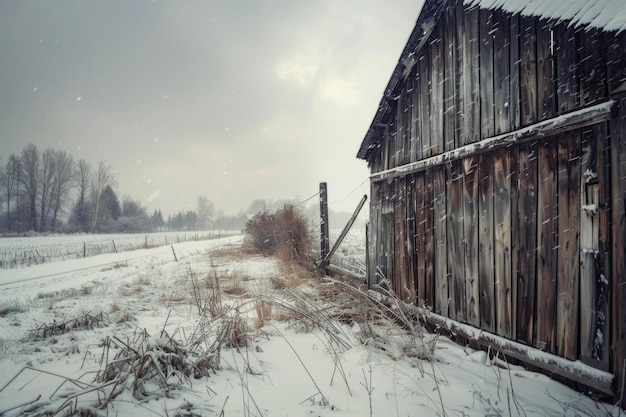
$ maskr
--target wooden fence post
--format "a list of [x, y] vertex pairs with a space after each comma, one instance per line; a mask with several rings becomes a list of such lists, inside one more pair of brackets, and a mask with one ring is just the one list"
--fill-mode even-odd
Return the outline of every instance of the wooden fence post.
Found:
[[327, 183], [323, 181], [320, 185], [320, 237], [321, 241], [320, 246], [320, 257], [321, 261], [319, 267], [321, 272], [325, 273], [327, 265], [327, 257], [330, 251], [329, 228], [328, 210], [327, 191]]

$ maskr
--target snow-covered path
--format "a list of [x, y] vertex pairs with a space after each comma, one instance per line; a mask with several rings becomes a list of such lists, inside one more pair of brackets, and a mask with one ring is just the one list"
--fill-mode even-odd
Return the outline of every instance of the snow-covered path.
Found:
[[240, 244], [244, 237], [240, 235], [216, 239], [201, 241], [182, 242], [171, 245], [147, 249], [141, 249], [118, 253], [104, 254], [83, 258], [41, 264], [14, 269], [0, 269], [0, 298], [17, 296], [34, 298], [40, 292], [76, 287], [88, 282], [101, 279], [111, 275], [109, 271], [117, 266], [133, 264], [139, 266], [154, 261], [161, 263], [176, 262], [175, 257], [181, 262], [185, 262], [190, 256], [206, 252], [217, 247], [233, 244]]

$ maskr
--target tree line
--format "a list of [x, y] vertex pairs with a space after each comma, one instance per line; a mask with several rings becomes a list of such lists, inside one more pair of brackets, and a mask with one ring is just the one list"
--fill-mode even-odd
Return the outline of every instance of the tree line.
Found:
[[0, 233], [51, 232], [116, 233], [131, 233], [170, 230], [207, 230], [213, 227], [215, 222], [215, 206], [206, 196], [197, 197], [197, 211], [179, 212], [165, 220], [160, 210], [156, 210], [151, 214], [137, 201], [128, 196], [119, 197], [116, 192], [117, 180], [112, 166], [101, 160], [95, 167], [83, 159], [76, 161], [66, 151], [51, 149], [40, 151], [36, 145], [30, 143], [18, 154], [10, 154], [0, 172]]

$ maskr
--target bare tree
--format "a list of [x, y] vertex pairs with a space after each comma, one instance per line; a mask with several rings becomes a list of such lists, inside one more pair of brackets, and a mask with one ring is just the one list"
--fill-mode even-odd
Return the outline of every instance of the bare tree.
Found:
[[71, 222], [77, 226], [80, 230], [84, 232], [88, 231], [90, 226], [89, 222], [88, 205], [87, 199], [89, 194], [92, 175], [92, 168], [90, 164], [83, 159], [78, 161], [76, 173], [77, 200], [72, 213]]
[[28, 223], [27, 227], [33, 230], [37, 231], [37, 199], [40, 182], [40, 156], [38, 148], [33, 144], [28, 144], [22, 151], [20, 160], [21, 166], [20, 184], [22, 185], [26, 198], [26, 208], [28, 215]]
[[14, 222], [12, 208], [14, 205], [15, 215], [15, 224], [19, 233], [19, 214], [18, 210], [19, 200], [20, 163], [20, 159], [16, 154], [11, 154], [7, 161], [5, 169], [4, 183], [7, 209], [6, 211], [7, 221], [6, 227], [9, 232], [14, 228]]
[[95, 232], [98, 225], [99, 214], [101, 203], [101, 198], [102, 194], [107, 187], [112, 187], [117, 185], [112, 167], [101, 160], [96, 171], [94, 173], [91, 179], [91, 192], [92, 214], [91, 232]]
[[70, 192], [74, 186], [77, 173], [73, 159], [66, 151], [55, 151], [55, 166], [52, 189], [51, 208], [52, 212], [51, 227], [56, 227], [59, 215], [64, 212], [69, 200]]
[[214, 220], [215, 210], [214, 204], [205, 196], [199, 196], [197, 199], [197, 215], [198, 227], [202, 230], [208, 230], [210, 227], [213, 220]]
[[41, 156], [40, 170], [39, 203], [39, 231], [46, 231], [50, 214], [52, 195], [52, 187], [54, 172], [56, 168], [55, 154], [53, 150], [49, 148], [44, 151]]

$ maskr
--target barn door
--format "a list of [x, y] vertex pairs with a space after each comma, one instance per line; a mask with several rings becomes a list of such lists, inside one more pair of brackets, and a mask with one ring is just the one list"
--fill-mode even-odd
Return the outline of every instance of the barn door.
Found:
[[581, 175], [580, 254], [580, 348], [581, 360], [597, 368], [608, 370], [609, 362], [609, 299], [609, 251], [608, 247], [610, 195], [609, 146], [606, 124], [601, 123], [582, 130], [581, 140], [582, 144]]

